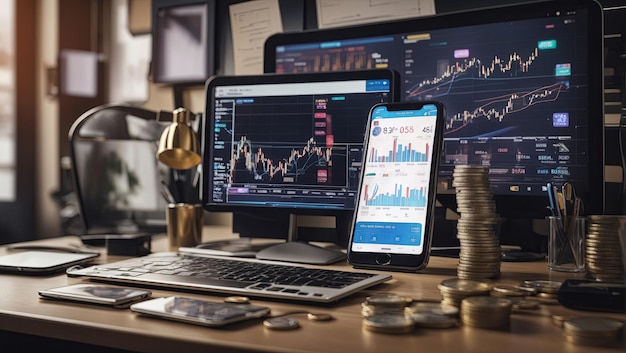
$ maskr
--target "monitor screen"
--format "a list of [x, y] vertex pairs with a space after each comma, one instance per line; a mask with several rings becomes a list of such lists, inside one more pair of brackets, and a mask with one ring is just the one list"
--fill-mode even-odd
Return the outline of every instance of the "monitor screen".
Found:
[[546, 184], [551, 183], [558, 186], [568, 181], [575, 185], [577, 194], [583, 198], [587, 213], [603, 213], [603, 114], [602, 9], [596, 2], [567, 0], [492, 8], [370, 25], [304, 32], [275, 34], [265, 44], [265, 71], [282, 73], [299, 72], [320, 72], [353, 69], [390, 68], [400, 73], [401, 101], [434, 100], [442, 102], [446, 109], [446, 124], [438, 187], [438, 199], [454, 210], [454, 190], [451, 182], [454, 166], [461, 164], [489, 165], [489, 174], [499, 213], [505, 217], [542, 217], [547, 215]]
[[207, 82], [207, 121], [205, 134], [204, 157], [203, 203], [214, 210], [221, 207], [233, 212], [233, 207], [257, 207], [288, 209], [293, 213], [318, 211], [353, 210], [358, 183], [364, 135], [368, 112], [375, 103], [391, 101], [393, 76], [389, 70], [372, 72], [348, 72], [340, 75], [320, 74], [269, 75], [257, 76], [219, 76]]
[[[206, 82], [206, 113], [203, 140], [203, 159], [202, 202], [208, 211], [228, 211], [234, 213], [233, 230], [245, 237], [287, 238], [295, 230], [289, 226], [291, 215], [324, 215], [340, 218], [342, 233], [338, 239], [334, 224], [323, 231], [326, 235], [313, 231], [315, 238], [336, 242], [345, 242], [358, 186], [365, 129], [370, 108], [377, 103], [395, 101], [398, 90], [396, 75], [390, 70], [367, 70], [325, 73], [236, 76], [218, 76]], [[308, 231], [299, 229], [298, 234], [299, 240]]]

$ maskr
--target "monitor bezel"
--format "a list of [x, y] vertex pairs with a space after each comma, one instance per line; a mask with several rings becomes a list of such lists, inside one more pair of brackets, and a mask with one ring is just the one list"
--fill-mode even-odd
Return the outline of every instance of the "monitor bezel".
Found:
[[[390, 103], [398, 100], [399, 90], [399, 82], [396, 71], [381, 69], [379, 70], [363, 70], [319, 73], [275, 74], [247, 75], [217, 75], [207, 80], [205, 87], [206, 103], [203, 128], [201, 136], [202, 164], [203, 175], [200, 187], [202, 204], [205, 210], [212, 212], [235, 212], [239, 211], [252, 212], [257, 209], [261, 214], [270, 209], [271, 214], [278, 215], [279, 211], [283, 215], [295, 214], [306, 215], [327, 215], [334, 216], [348, 214], [352, 214], [353, 210], [337, 208], [317, 208], [297, 206], [289, 207], [288, 205], [268, 206], [220, 203], [211, 203], [209, 184], [205, 175], [210, 175], [213, 171], [211, 148], [213, 141], [213, 134], [209, 131], [214, 124], [214, 117], [211, 113], [215, 100], [213, 93], [215, 87], [227, 85], [245, 85], [318, 82], [388, 79], [390, 83]], [[363, 117], [365, 125], [367, 117]]]
[[[416, 18], [357, 26], [274, 34], [265, 41], [264, 69], [267, 74], [276, 71], [276, 51], [279, 46], [294, 44], [302, 44], [388, 35], [467, 26], [481, 24], [514, 21], [553, 16], [559, 11], [564, 13], [569, 10], [581, 10], [585, 12], [588, 30], [587, 43], [587, 54], [589, 86], [588, 109], [590, 116], [588, 120], [588, 132], [589, 150], [587, 174], [589, 194], [581, 195], [585, 202], [585, 213], [590, 214], [603, 214], [605, 210], [604, 159], [604, 120], [603, 23], [602, 6], [595, 1], [579, 0], [559, 0], [555, 1], [534, 2], [517, 5], [491, 7]], [[532, 218], [541, 218], [548, 215], [547, 198], [535, 196], [513, 195], [495, 195], [499, 213], [505, 217]], [[455, 209], [455, 194], [449, 193], [438, 193], [438, 201], [448, 208]]]

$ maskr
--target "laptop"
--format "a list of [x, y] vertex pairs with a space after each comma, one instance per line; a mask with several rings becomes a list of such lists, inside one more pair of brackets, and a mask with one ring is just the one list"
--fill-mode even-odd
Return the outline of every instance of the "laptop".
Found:
[[[201, 248], [191, 251], [180, 248], [179, 254], [163, 253], [106, 265], [100, 265], [66, 271], [71, 276], [84, 276], [92, 279], [173, 288], [205, 291], [247, 296], [318, 302], [331, 302], [391, 279], [391, 275], [386, 275], [308, 267], [279, 261], [264, 261], [257, 259], [229, 258], [203, 252]], [[315, 95], [332, 95], [349, 102], [353, 95], [361, 98], [358, 102], [363, 102], [365, 93], [370, 100], [391, 99], [390, 95], [397, 91], [391, 89], [391, 85], [396, 83], [394, 73], [389, 70], [371, 70], [360, 72], [354, 72], [314, 74], [230, 76], [215, 76], [206, 82], [207, 100], [213, 101], [214, 97], [233, 96], [231, 105], [237, 104], [237, 109], [232, 108], [230, 120], [244, 120], [245, 115], [252, 116], [263, 114], [267, 115], [267, 104], [251, 104], [250, 101], [278, 101], [293, 106], [293, 101], [310, 99]], [[219, 203], [215, 205], [207, 200], [202, 201], [205, 209], [212, 211], [214, 207], [233, 212], [245, 207], [252, 211], [262, 206], [258, 196], [254, 202]], [[302, 203], [302, 196], [289, 196], [285, 193], [280, 200], [289, 199], [288, 206], [281, 205], [288, 208], [300, 207], [299, 211], [305, 212], [312, 207], [328, 207], [326, 198], [319, 198], [318, 203]], [[218, 114], [226, 114], [222, 105], [207, 104], [206, 119]], [[316, 115], [306, 115], [302, 119], [314, 119]], [[272, 202], [272, 211], [280, 207]], [[210, 168], [203, 168], [204, 172], [211, 174]], [[355, 129], [354, 134], [358, 135], [362, 131]], [[210, 199], [214, 201], [217, 196], [213, 195]], [[225, 126], [220, 130], [230, 130]], [[276, 100], [277, 94], [282, 99]]]
[[65, 272], [71, 277], [81, 277], [99, 281], [153, 287], [185, 290], [262, 298], [269, 298], [293, 301], [325, 303], [333, 302], [373, 286], [386, 282], [393, 277], [389, 274], [379, 274], [359, 271], [330, 269], [322, 267], [310, 267], [288, 263], [245, 258], [237, 258], [208, 255], [164, 253], [153, 254], [112, 263], [81, 268], [70, 268]]

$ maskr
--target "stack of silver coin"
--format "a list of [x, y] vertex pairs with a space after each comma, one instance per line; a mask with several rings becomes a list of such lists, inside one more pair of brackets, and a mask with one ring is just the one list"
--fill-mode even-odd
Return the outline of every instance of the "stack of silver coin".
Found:
[[563, 332], [567, 341], [578, 345], [601, 346], [609, 345], [617, 341], [623, 329], [624, 325], [622, 321], [616, 319], [601, 317], [582, 316], [567, 318], [563, 321]]
[[599, 281], [615, 281], [620, 282], [626, 280], [625, 271], [625, 265], [623, 257], [624, 250], [620, 241], [620, 236], [624, 236], [626, 221], [626, 216], [612, 215], [588, 215], [588, 223], [587, 236], [585, 240], [585, 261], [587, 268], [587, 274], [589, 277]]
[[501, 248], [496, 234], [495, 227], [499, 221], [488, 175], [488, 167], [483, 166], [457, 165], [453, 173], [453, 185], [456, 191], [457, 210], [460, 215], [457, 225], [457, 237], [460, 243], [459, 263], [457, 269], [458, 278], [473, 279], [485, 279], [494, 278], [500, 276], [501, 254]]
[[456, 307], [460, 307], [462, 300], [468, 297], [475, 296], [484, 296], [489, 294], [493, 287], [490, 283], [468, 279], [454, 278], [442, 280], [438, 287], [443, 298], [442, 300], [442, 304], [449, 305]]
[[475, 327], [493, 329], [500, 329], [509, 327], [512, 307], [512, 301], [506, 298], [487, 296], [477, 296], [463, 299], [461, 305], [461, 319], [463, 324], [468, 326]]

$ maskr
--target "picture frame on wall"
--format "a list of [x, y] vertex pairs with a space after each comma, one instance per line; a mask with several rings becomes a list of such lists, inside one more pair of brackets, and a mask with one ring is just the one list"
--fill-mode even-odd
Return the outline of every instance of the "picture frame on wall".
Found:
[[214, 56], [215, 40], [215, 0], [152, 0], [153, 23], [152, 34], [152, 79], [153, 83], [170, 84], [202, 84], [215, 72], [215, 60]]

